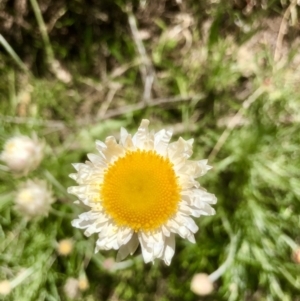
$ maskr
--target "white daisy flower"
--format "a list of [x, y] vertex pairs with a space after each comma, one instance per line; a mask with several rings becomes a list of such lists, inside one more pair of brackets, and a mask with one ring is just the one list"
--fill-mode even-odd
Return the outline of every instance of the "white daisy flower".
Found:
[[17, 192], [15, 200], [15, 209], [21, 214], [28, 218], [32, 218], [38, 216], [47, 216], [50, 210], [51, 205], [54, 201], [51, 190], [49, 190], [45, 181], [36, 179], [32, 180], [28, 180], [24, 183], [21, 186]]
[[96, 147], [101, 155], [88, 154], [89, 161], [84, 164], [79, 163], [73, 164], [78, 173], [69, 175], [80, 185], [68, 188], [68, 192], [76, 195], [83, 204], [92, 207], [90, 211], [81, 214], [78, 219], [73, 220], [72, 225], [77, 228], [86, 229], [84, 233], [87, 237], [97, 232], [98, 236], [95, 252], [100, 250], [119, 249], [117, 260], [122, 260], [130, 254], [133, 254], [140, 243], [144, 261], [148, 263], [157, 258], [163, 259], [168, 266], [175, 252], [175, 233], [195, 244], [194, 234], [199, 228], [190, 216], [198, 217], [202, 215], [212, 215], [216, 212], [210, 205], [216, 203], [216, 197], [203, 189], [195, 179], [205, 174], [211, 167], [207, 165], [207, 160], [194, 161], [188, 160], [192, 153], [193, 138], [186, 141], [180, 137], [177, 142], [169, 143], [173, 132], [164, 129], [156, 133], [148, 131], [149, 120], [143, 120], [137, 132], [133, 137], [122, 127], [119, 144], [114, 137], [107, 137], [104, 143], [96, 140]]
[[39, 141], [35, 135], [31, 138], [27, 136], [18, 136], [8, 139], [4, 146], [4, 149], [0, 155], [0, 159], [5, 162], [11, 171], [22, 175], [26, 175], [30, 171], [34, 170], [40, 163], [43, 157], [44, 153], [44, 144]]

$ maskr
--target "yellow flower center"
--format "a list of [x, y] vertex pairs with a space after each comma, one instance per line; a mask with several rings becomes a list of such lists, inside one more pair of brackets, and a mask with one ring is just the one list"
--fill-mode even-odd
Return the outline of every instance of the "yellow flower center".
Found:
[[19, 194], [19, 198], [20, 202], [24, 204], [28, 204], [32, 203], [34, 198], [31, 191], [29, 190], [31, 189], [23, 189]]
[[6, 151], [10, 154], [14, 153], [16, 150], [17, 149], [16, 144], [15, 142], [8, 142], [6, 146]]
[[163, 157], [152, 151], [145, 151], [140, 150], [127, 152], [125, 156], [120, 158], [110, 165], [105, 172], [103, 183], [100, 190], [102, 204], [107, 213], [112, 217], [118, 226], [127, 226], [137, 231], [141, 230], [148, 231], [154, 230], [166, 222], [177, 210], [178, 203], [180, 200], [180, 189], [172, 164], [169, 159]]

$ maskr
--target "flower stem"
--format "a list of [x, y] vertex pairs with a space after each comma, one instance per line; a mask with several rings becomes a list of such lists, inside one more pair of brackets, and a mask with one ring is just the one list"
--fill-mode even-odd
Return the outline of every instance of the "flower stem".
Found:
[[54, 55], [52, 47], [50, 41], [45, 23], [42, 16], [41, 11], [38, 4], [36, 0], [30, 0], [37, 22], [41, 33], [45, 48], [47, 59], [48, 63], [52, 63], [54, 59]]
[[228, 256], [224, 263], [215, 271], [209, 275], [209, 279], [213, 282], [214, 282], [223, 275], [226, 270], [231, 264], [233, 261], [236, 251], [238, 239], [240, 235], [239, 233], [232, 239], [231, 243]]
[[27, 67], [22, 61], [15, 51], [14, 50], [9, 44], [3, 36], [3, 35], [0, 34], [0, 43], [5, 49], [18, 66], [24, 71], [28, 73], [29, 73], [29, 71]]

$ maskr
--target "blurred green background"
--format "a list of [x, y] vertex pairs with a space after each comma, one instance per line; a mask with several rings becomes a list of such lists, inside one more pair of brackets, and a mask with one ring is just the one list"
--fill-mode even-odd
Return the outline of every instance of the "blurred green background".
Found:
[[[300, 300], [299, 236], [300, 216], [300, 99], [299, 6], [295, 0], [218, 0], [101, 0], [84, 1], [80, 0], [1, 0], [0, 5], [0, 143], [1, 149], [8, 138], [18, 134], [31, 135], [34, 131], [46, 144], [46, 155], [39, 168], [25, 177], [14, 177], [1, 162], [0, 169], [0, 281], [16, 279], [24, 270], [29, 273], [8, 295], [0, 294], [0, 300], [28, 301], [33, 300], [72, 300], [64, 288], [68, 280], [86, 278], [90, 286], [76, 292], [75, 300], [149, 301], [186, 300]], [[95, 152], [94, 140], [104, 140], [107, 135], [118, 135], [121, 125], [134, 132], [143, 117], [151, 120], [151, 129], [174, 128], [174, 137], [195, 138], [193, 159], [208, 158], [213, 168], [199, 183], [217, 196], [216, 216], [196, 219], [200, 228], [194, 245], [178, 237], [176, 243], [176, 253], [169, 268], [161, 261], [145, 265], [140, 256], [140, 249], [122, 265], [114, 263], [116, 251], [104, 251], [94, 255], [95, 236], [86, 239], [81, 231], [72, 228], [69, 222], [85, 209], [73, 204], [74, 199], [65, 190], [76, 183], [67, 176], [74, 171], [70, 163], [86, 161], [86, 153]], [[56, 201], [48, 217], [28, 221], [14, 210], [15, 191], [26, 178], [38, 178], [46, 180], [52, 188]], [[214, 292], [207, 296], [198, 296], [189, 289], [192, 278], [196, 273], [213, 273], [227, 260], [228, 264], [222, 275], [214, 284]], [[65, 238], [72, 238], [74, 243], [72, 251], [67, 257], [59, 256], [56, 243]]]

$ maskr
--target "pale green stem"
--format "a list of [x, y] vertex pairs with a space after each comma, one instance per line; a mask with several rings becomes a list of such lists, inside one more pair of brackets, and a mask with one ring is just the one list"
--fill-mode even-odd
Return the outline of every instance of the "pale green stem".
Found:
[[50, 63], [54, 60], [54, 56], [52, 47], [50, 41], [45, 23], [42, 16], [39, 6], [36, 0], [30, 0], [37, 22], [41, 33], [45, 48], [47, 59], [48, 63]]
[[111, 269], [112, 272], [119, 270], [122, 270], [127, 268], [133, 265], [134, 263], [135, 262], [131, 259], [121, 262], [118, 262], [114, 263], [113, 267]]
[[4, 37], [0, 34], [0, 43], [5, 49], [18, 66], [26, 72], [30, 72], [29, 71], [26, 65], [22, 62], [20, 58], [13, 49], [8, 43]]
[[29, 268], [19, 274], [16, 278], [11, 281], [10, 284], [12, 289], [19, 285], [20, 284], [30, 276], [34, 271], [34, 269], [33, 268]]
[[209, 280], [210, 278], [211, 282], [214, 282], [222, 276], [227, 269], [232, 263], [235, 255], [238, 241], [239, 235], [240, 237], [239, 233], [232, 239], [231, 243], [228, 256], [224, 263], [215, 271], [209, 275]]
[[280, 235], [279, 239], [282, 239], [287, 245], [291, 247], [292, 250], [297, 250], [299, 247], [299, 245], [292, 239], [288, 236], [284, 234], [283, 234], [281, 235]]
[[53, 186], [57, 187], [64, 195], [69, 197], [69, 193], [68, 195], [67, 191], [63, 185], [61, 185], [61, 183], [47, 170], [44, 171], [45, 176]]

